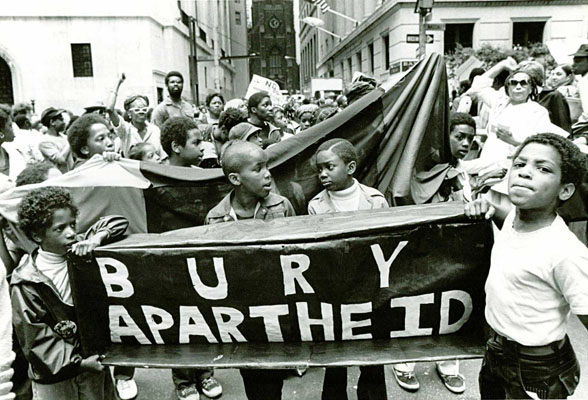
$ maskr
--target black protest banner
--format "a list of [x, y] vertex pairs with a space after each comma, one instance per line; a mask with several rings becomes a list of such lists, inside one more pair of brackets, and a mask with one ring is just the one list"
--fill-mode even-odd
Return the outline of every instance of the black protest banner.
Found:
[[140, 234], [96, 250], [95, 259], [84, 262], [78, 258], [71, 263], [70, 272], [82, 343], [87, 353], [103, 352], [115, 343], [130, 346], [141, 344], [144, 348], [183, 345], [256, 344], [270, 343], [275, 349], [279, 344], [332, 342], [369, 341], [392, 341], [399, 338], [432, 337], [457, 334], [478, 341], [482, 336], [484, 297], [483, 287], [489, 266], [487, 224], [464, 222], [461, 204], [444, 204], [281, 219], [266, 222], [254, 220], [185, 229], [163, 234]]

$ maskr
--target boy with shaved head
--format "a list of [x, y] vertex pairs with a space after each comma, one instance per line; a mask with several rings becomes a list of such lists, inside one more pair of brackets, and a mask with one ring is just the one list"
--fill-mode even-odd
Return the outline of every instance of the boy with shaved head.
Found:
[[[271, 175], [267, 167], [268, 158], [264, 151], [257, 145], [246, 141], [234, 140], [228, 142], [222, 153], [221, 160], [223, 172], [233, 189], [224, 199], [207, 214], [205, 224], [211, 224], [250, 219], [269, 220], [296, 215], [289, 199], [271, 192]], [[284, 372], [280, 370], [240, 369], [246, 393], [248, 399], [280, 399], [283, 384]]]
[[296, 215], [289, 199], [274, 193], [270, 193], [271, 187], [271, 175], [267, 167], [267, 155], [260, 147], [250, 142], [236, 140], [228, 143], [221, 157], [222, 169], [233, 189], [222, 201], [209, 212], [206, 218], [206, 223], [210, 224], [247, 219], [262, 219], [266, 220]]

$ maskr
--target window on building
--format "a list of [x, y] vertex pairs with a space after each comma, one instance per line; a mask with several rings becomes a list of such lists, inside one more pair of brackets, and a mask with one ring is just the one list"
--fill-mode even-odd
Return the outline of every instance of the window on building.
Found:
[[357, 71], [362, 72], [362, 58], [361, 51], [358, 51], [356, 54], [356, 59]]
[[91, 44], [87, 43], [77, 44], [72, 43], [71, 45], [73, 72], [74, 77], [93, 77], [93, 71], [91, 51]]
[[158, 104], [162, 102], [164, 99], [164, 92], [162, 87], [157, 87], [157, 98]]
[[446, 27], [444, 35], [444, 53], [451, 53], [455, 52], [457, 44], [459, 44], [465, 48], [469, 48], [473, 47], [473, 35], [474, 23], [467, 23], [463, 24], [446, 24]]
[[199, 37], [205, 42], [207, 42], [207, 35], [205, 31], [201, 28], [199, 28]]
[[375, 69], [374, 62], [374, 47], [373, 43], [372, 43], [367, 46], [368, 52], [368, 58], [369, 64], [368, 69], [369, 67], [369, 72], [373, 74]]
[[344, 64], [342, 60], [340, 63], [340, 77], [341, 79], [345, 79], [344, 70]]
[[221, 49], [221, 57], [226, 57], [226, 53], [224, 49]]
[[388, 70], [390, 65], [390, 58], [389, 39], [389, 35], [386, 35], [382, 37], [382, 56], [383, 68], [384, 70]]
[[269, 66], [269, 71], [270, 77], [276, 77], [280, 75], [281, 69], [281, 57], [282, 59], [280, 52], [278, 48], [274, 47], [271, 51], [270, 53], [268, 62]]
[[543, 43], [543, 35], [545, 24], [544, 20], [537, 22], [513, 22], [513, 45], [527, 46], [534, 43]]
[[236, 25], [241, 25], [241, 12], [237, 11], [235, 14], [235, 21]]

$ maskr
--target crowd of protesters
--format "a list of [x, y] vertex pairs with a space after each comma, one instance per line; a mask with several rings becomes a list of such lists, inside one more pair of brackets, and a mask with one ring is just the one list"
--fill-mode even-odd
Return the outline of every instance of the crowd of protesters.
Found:
[[[415, 173], [410, 186], [414, 204], [450, 201], [464, 201], [467, 215], [473, 218], [494, 217], [496, 240], [488, 282], [486, 317], [492, 331], [480, 377], [480, 392], [485, 399], [536, 395], [542, 398], [562, 398], [572, 394], [579, 378], [579, 367], [564, 330], [570, 310], [588, 327], [588, 255], [585, 226], [581, 244], [557, 215], [555, 210], [585, 184], [586, 154], [588, 133], [588, 45], [583, 45], [574, 56], [574, 66], [559, 65], [547, 74], [539, 61], [506, 59], [486, 70], [475, 69], [453, 100], [447, 140], [451, 153], [450, 161]], [[166, 75], [167, 98], [153, 108], [145, 94], [134, 94], [124, 99], [124, 111], [115, 108], [126, 75], [121, 75], [106, 102], [89, 105], [80, 117], [55, 105], [35, 117], [31, 105], [0, 106], [0, 190], [42, 182], [80, 167], [95, 156], [110, 162], [125, 158], [189, 168], [221, 168], [233, 191], [207, 213], [207, 225], [239, 220], [284, 218], [296, 215], [291, 200], [275, 192], [264, 149], [289, 139], [333, 116], [376, 88], [375, 79], [361, 76], [342, 94], [327, 93], [317, 100], [291, 98], [282, 105], [273, 104], [269, 93], [258, 92], [245, 99], [226, 99], [219, 93], [210, 93], [200, 108], [182, 99], [184, 77], [174, 70]], [[44, 187], [29, 191], [18, 208], [19, 227], [36, 248], [27, 252], [3, 220], [0, 257], [5, 267], [0, 269], [0, 317], [6, 322], [8, 290], [5, 282], [10, 282], [15, 336], [12, 349], [0, 348], [0, 355], [11, 359], [7, 363], [0, 357], [0, 399], [21, 398], [55, 399], [76, 398], [134, 398], [137, 394], [133, 368], [104, 369], [97, 355], [81, 358], [76, 330], [60, 322], [76, 320], [64, 253], [89, 254], [96, 246], [121, 237], [129, 224], [124, 216], [103, 216], [80, 238], [75, 229], [77, 206], [65, 189]], [[319, 145], [314, 158], [318, 179], [324, 189], [304, 205], [309, 215], [389, 207], [385, 195], [353, 178], [359, 157], [349, 140], [334, 138]], [[172, 369], [172, 377], [178, 399], [216, 398], [222, 395], [222, 386], [211, 369]], [[248, 399], [281, 398], [284, 371], [250, 369], [241, 372]], [[362, 367], [357, 389], [358, 399], [387, 399], [385, 378], [382, 366]], [[346, 368], [326, 368], [322, 399], [347, 399]], [[456, 359], [437, 363], [436, 370], [445, 386], [454, 393], [465, 392], [465, 381]], [[394, 380], [405, 390], [416, 391], [420, 387], [413, 362], [393, 365]], [[527, 267], [527, 257], [532, 257], [540, 272], [508, 272], [509, 261]], [[528, 243], [546, 246], [556, 235], [560, 247], [531, 256]], [[0, 336], [10, 338], [10, 326], [1, 325]], [[534, 296], [545, 302], [541, 305], [531, 304]]]

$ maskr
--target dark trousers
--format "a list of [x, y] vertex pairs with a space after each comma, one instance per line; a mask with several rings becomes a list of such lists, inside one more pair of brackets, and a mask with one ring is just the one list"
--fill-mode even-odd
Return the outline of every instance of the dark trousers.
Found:
[[[385, 380], [384, 367], [380, 365], [376, 366], [361, 366], [357, 389], [357, 394], [358, 400], [387, 400]], [[333, 368], [326, 368], [325, 373], [321, 400], [332, 400], [347, 399], [347, 367], [335, 367]]]
[[526, 399], [532, 398], [527, 392], [535, 393], [540, 399], [563, 399], [572, 395], [579, 382], [580, 368], [571, 344], [567, 335], [563, 342], [537, 347], [527, 347], [508, 340], [493, 332], [487, 342], [485, 354], [479, 376], [481, 399], [503, 399], [507, 398]]
[[282, 396], [283, 381], [285, 376], [285, 371], [281, 370], [248, 369], [241, 369], [240, 373], [242, 377], [246, 394], [248, 400], [280, 400]]
[[181, 389], [193, 384], [196, 385], [197, 389], [200, 389], [200, 381], [213, 375], [213, 369], [200, 369], [178, 368], [174, 368], [172, 371], [172, 378], [174, 385], [176, 389]]

